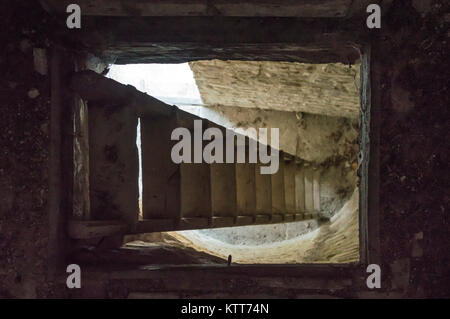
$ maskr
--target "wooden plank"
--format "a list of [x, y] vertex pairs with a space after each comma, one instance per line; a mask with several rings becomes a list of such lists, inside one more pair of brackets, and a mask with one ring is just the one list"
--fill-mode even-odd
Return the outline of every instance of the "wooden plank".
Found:
[[137, 222], [139, 209], [138, 204], [138, 178], [139, 172], [138, 155], [136, 143], [137, 127], [137, 118], [131, 107], [119, 103], [109, 102], [90, 102], [88, 108], [89, 127], [90, 175], [91, 218], [97, 220], [109, 220], [122, 219], [132, 226]]
[[135, 232], [138, 233], [148, 233], [153, 232], [170, 231], [175, 230], [178, 224], [178, 221], [174, 219], [160, 218], [151, 218], [153, 219], [143, 220], [138, 221]]
[[208, 217], [192, 217], [188, 218], [182, 218], [178, 227], [179, 230], [184, 230], [197, 229], [208, 228], [210, 225], [210, 218]]
[[62, 172], [63, 167], [62, 162], [63, 158], [62, 153], [63, 146], [62, 135], [62, 120], [64, 111], [63, 96], [63, 78], [64, 70], [63, 65], [68, 65], [64, 62], [65, 58], [63, 52], [57, 46], [53, 46], [52, 51], [50, 71], [51, 89], [50, 122], [49, 158], [48, 175], [48, 249], [48, 263], [50, 267], [48, 271], [50, 277], [55, 278], [58, 270], [62, 264], [62, 258], [64, 250], [63, 244], [64, 234], [62, 225], [64, 221], [63, 207], [64, 201], [64, 186]]
[[179, 218], [180, 204], [180, 175], [179, 166], [172, 161], [171, 156], [171, 150], [174, 143], [171, 139], [171, 134], [176, 125], [176, 121], [174, 117], [170, 118], [160, 117], [147, 117], [141, 118], [142, 170], [143, 194], [142, 202], [143, 206], [143, 215], [144, 219], [160, 218]]
[[303, 220], [309, 220], [314, 219], [318, 217], [318, 214], [314, 212], [308, 212], [304, 214]]
[[[211, 203], [213, 216], [221, 217], [232, 216], [232, 217], [236, 216], [237, 203], [236, 194], [236, 171], [234, 163], [225, 163], [225, 158], [222, 158], [223, 163], [210, 163], [211, 189]], [[225, 149], [225, 137], [226, 131], [224, 128], [220, 128], [223, 136], [223, 146]], [[210, 124], [209, 127], [215, 127], [219, 128], [217, 125]], [[225, 157], [225, 152], [223, 152], [223, 157]]]
[[[83, 15], [83, 27], [73, 36], [91, 50], [102, 50], [106, 56], [115, 56], [115, 64], [146, 63], [177, 63], [209, 59], [221, 59], [284, 61], [308, 63], [331, 63], [335, 62], [354, 63], [359, 57], [359, 53], [351, 46], [351, 42], [365, 35], [362, 31], [354, 28], [354, 21], [329, 18], [314, 19], [263, 17], [265, 18], [215, 16], [211, 17], [200, 16], [192, 17], [104, 17]], [[65, 19], [60, 19], [62, 36], [69, 31], [65, 25]], [[202, 51], [197, 50], [200, 44]], [[218, 33], [221, 38], [215, 38]]]
[[265, 214], [270, 215], [272, 210], [272, 193], [271, 178], [271, 174], [261, 174], [260, 167], [265, 166], [260, 163], [255, 164], [255, 180], [256, 212], [259, 214]]
[[381, 258], [380, 225], [381, 220], [380, 215], [382, 211], [380, 206], [380, 133], [382, 122], [382, 115], [379, 109], [383, 102], [383, 88], [384, 74], [376, 70], [380, 70], [383, 63], [382, 54], [382, 49], [375, 45], [371, 47], [367, 46], [363, 48], [361, 71], [361, 91], [360, 89], [361, 108], [360, 149], [362, 153], [362, 160], [360, 164], [360, 172], [361, 178], [360, 182], [359, 213], [360, 219], [359, 223], [360, 239], [360, 259], [362, 264], [366, 263], [371, 264], [375, 263], [380, 264]]
[[319, 212], [320, 212], [320, 177], [321, 173], [320, 170], [316, 169], [313, 173], [313, 199], [314, 211]]
[[291, 222], [294, 221], [294, 214], [285, 214], [284, 217], [283, 221], [287, 223], [287, 222]]
[[74, 99], [74, 105], [73, 109], [74, 117], [73, 156], [74, 167], [73, 172], [73, 218], [81, 220], [90, 220], [90, 206], [89, 183], [89, 151], [88, 112], [87, 103], [77, 96], [72, 99]]
[[[210, 177], [209, 166], [205, 163], [193, 163], [195, 143], [194, 121], [202, 119], [179, 109], [170, 117], [143, 117], [142, 121], [143, 179], [143, 197], [144, 219], [160, 218], [172, 218], [179, 221], [180, 217], [209, 217], [211, 212], [210, 201]], [[172, 147], [180, 141], [171, 141], [172, 130], [180, 127], [188, 129], [190, 133], [191, 155], [188, 163], [175, 163], [171, 156]]]
[[[201, 217], [212, 218], [211, 201], [210, 164], [203, 162], [203, 154], [202, 152], [204, 145], [202, 137], [205, 125], [207, 122], [191, 114], [180, 111], [177, 115], [177, 122], [180, 127], [184, 127], [190, 129], [192, 138], [191, 149], [191, 163], [179, 163], [180, 171], [180, 205], [181, 217]], [[202, 120], [202, 127], [194, 127], [194, 120]], [[198, 154], [200, 158], [195, 159], [195, 149], [200, 149], [201, 155]], [[200, 163], [194, 163], [197, 159]], [[199, 136], [199, 141], [196, 137]], [[198, 146], [196, 141], [198, 140]]]
[[304, 213], [305, 211], [305, 185], [304, 170], [302, 165], [298, 164], [296, 165], [295, 178], [295, 189], [296, 197], [295, 195], [296, 203], [296, 212], [297, 214]]
[[281, 214], [272, 214], [271, 216], [270, 223], [278, 223], [283, 222], [283, 215]]
[[181, 199], [180, 208], [182, 217], [211, 217], [211, 205], [210, 182], [210, 170], [209, 165], [202, 163], [198, 164], [194, 163], [182, 163], [180, 166], [180, 189]]
[[296, 198], [295, 181], [296, 165], [294, 161], [289, 161], [284, 163], [284, 183], [285, 199], [285, 203], [286, 213], [293, 214], [296, 210]]
[[270, 215], [265, 214], [263, 215], [256, 215], [255, 218], [255, 224], [266, 224], [270, 222]]
[[235, 223], [235, 217], [212, 217], [212, 221], [211, 225], [213, 228], [228, 227], [233, 226]]
[[136, 115], [142, 116], [146, 115], [153, 116], [164, 116], [171, 117], [176, 111], [176, 107], [171, 106], [149, 95], [139, 91], [132, 86], [122, 84], [112, 79], [107, 78], [91, 70], [86, 70], [75, 73], [71, 78], [70, 87], [84, 99], [90, 101], [112, 101], [126, 105], [135, 112]]
[[234, 217], [214, 217], [210, 218], [202, 217], [194, 217], [182, 218], [177, 222], [173, 219], [157, 219], [143, 220], [139, 221], [136, 229], [134, 233], [160, 232], [165, 231], [170, 231], [189, 230], [211, 228], [220, 228], [238, 226], [258, 225], [282, 223], [307, 220], [317, 218], [317, 214], [313, 213], [308, 213], [306, 214], [292, 214], [254, 215], [256, 216], [241, 215]]
[[235, 225], [237, 226], [241, 226], [250, 225], [254, 223], [254, 216], [247, 216], [241, 215], [236, 217]]
[[309, 167], [305, 167], [304, 173], [305, 187], [305, 212], [310, 213], [314, 211], [314, 198], [313, 193], [314, 195], [313, 188], [313, 171], [312, 167], [308, 166]]
[[223, 164], [214, 163], [210, 165], [211, 175], [211, 203], [213, 216], [223, 217], [228, 216], [235, 216], [237, 204], [236, 201], [236, 182], [235, 175], [236, 173], [234, 164], [222, 163]]
[[[104, 16], [148, 16], [152, 17], [165, 16], [213, 16], [262, 17], [266, 16], [275, 17], [306, 17], [310, 18], [325, 17], [344, 17], [349, 9], [351, 2], [350, 0], [329, 0], [317, 2], [315, 1], [293, 1], [289, 0], [267, 1], [248, 0], [244, 1], [216, 0], [210, 3], [203, 0], [192, 0], [176, 1], [172, 0], [158, 1], [151, 1], [99, 0], [78, 0], [77, 3], [81, 6], [83, 15]], [[50, 11], [65, 14], [67, 6], [74, 2], [71, 0], [40, 0], [46, 9]]]
[[[284, 160], [279, 160], [279, 168], [276, 173], [271, 175], [272, 195], [272, 214], [285, 214], [285, 204], [284, 181]], [[279, 153], [280, 159], [282, 159], [283, 157], [282, 151]]]
[[69, 237], [73, 239], [88, 239], [105, 237], [120, 234], [124, 234], [128, 230], [128, 226], [124, 223], [119, 221], [83, 221], [71, 220], [68, 224], [68, 229]]
[[246, 145], [236, 146], [236, 157], [239, 152], [245, 152], [245, 163], [236, 163], [235, 165], [236, 181], [237, 215], [247, 215], [254, 216], [256, 213], [256, 197], [255, 174], [255, 163], [249, 163], [249, 158], [248, 137], [245, 137]]

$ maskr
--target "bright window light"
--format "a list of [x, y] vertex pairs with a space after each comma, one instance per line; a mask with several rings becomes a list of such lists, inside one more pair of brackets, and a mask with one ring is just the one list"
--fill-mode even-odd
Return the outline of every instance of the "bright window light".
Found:
[[132, 85], [138, 90], [148, 94], [168, 104], [175, 105], [202, 105], [201, 97], [192, 72], [188, 63], [182, 63], [180, 64], [139, 64], [117, 65], [112, 65], [107, 76], [123, 84]]

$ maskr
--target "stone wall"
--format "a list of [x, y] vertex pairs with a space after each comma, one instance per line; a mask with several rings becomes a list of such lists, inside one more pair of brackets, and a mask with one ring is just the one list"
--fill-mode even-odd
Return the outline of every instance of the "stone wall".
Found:
[[384, 19], [385, 26], [379, 40], [373, 44], [373, 57], [377, 62], [373, 71], [375, 77], [381, 79], [379, 90], [381, 97], [379, 101], [380, 131], [380, 231], [382, 260], [386, 277], [391, 281], [387, 289], [402, 291], [407, 297], [436, 296], [446, 297], [450, 296], [449, 255], [446, 247], [450, 247], [450, 224], [448, 210], [449, 198], [447, 194], [448, 174], [441, 173], [448, 169], [449, 148], [445, 148], [449, 115], [449, 97], [446, 93], [449, 64], [448, 46], [449, 6], [445, 1], [414, 1], [405, 5], [396, 2]]
[[217, 105], [289, 111], [303, 112], [316, 114], [357, 118], [359, 111], [359, 64], [351, 66], [338, 63], [326, 64], [309, 64], [293, 62], [247, 61], [231, 61], [211, 60], [190, 62], [203, 102], [207, 105]]
[[[207, 107], [184, 107], [185, 110], [255, 139], [258, 139], [248, 128], [267, 128], [269, 133], [267, 141], [270, 145], [270, 128], [279, 128], [279, 148], [288, 154], [295, 155], [304, 161], [319, 164], [336, 159], [346, 160], [351, 164], [355, 160], [358, 149], [358, 121], [354, 119], [293, 112], [226, 106], [211, 106]], [[264, 101], [263, 97], [259, 97], [260, 101]]]
[[48, 215], [46, 210], [48, 189], [49, 128], [50, 104], [50, 83], [46, 61], [48, 53], [47, 22], [48, 18], [37, 4], [29, 1], [25, 2], [21, 1], [2, 5], [0, 11], [0, 40], [2, 44], [0, 50], [0, 202], [0, 298], [21, 297], [31, 298], [52, 296], [52, 283], [47, 280], [47, 267]]
[[323, 263], [350, 263], [359, 261], [358, 211], [359, 203], [359, 194], [356, 189], [352, 196], [338, 212], [327, 222], [319, 226], [316, 220], [283, 224], [235, 227], [231, 228], [175, 232], [168, 233], [186, 246], [226, 259], [228, 255], [232, 255], [233, 262], [245, 264], [276, 264]]

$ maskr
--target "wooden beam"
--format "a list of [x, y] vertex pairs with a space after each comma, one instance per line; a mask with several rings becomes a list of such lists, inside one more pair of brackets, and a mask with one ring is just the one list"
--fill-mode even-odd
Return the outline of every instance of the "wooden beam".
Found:
[[320, 212], [321, 208], [320, 201], [320, 181], [321, 171], [318, 169], [317, 169], [313, 171], [313, 201], [314, 211], [316, 212]]
[[121, 102], [126, 104], [130, 107], [134, 108], [137, 115], [162, 116], [169, 116], [176, 111], [176, 107], [173, 107], [151, 96], [141, 92], [132, 86], [122, 84], [114, 80], [105, 77], [93, 71], [86, 70], [74, 74], [71, 80], [70, 87], [84, 99], [92, 102], [95, 101], [108, 101], [116, 103]]
[[[236, 161], [235, 165], [236, 181], [237, 209], [238, 215], [243, 215], [254, 216], [256, 213], [256, 196], [255, 173], [255, 163], [249, 163], [249, 138], [245, 136], [245, 145], [239, 145], [239, 142], [236, 148]], [[243, 153], [244, 151], [245, 157], [245, 163], [239, 163], [237, 154]]]
[[[304, 170], [302, 165], [300, 164], [296, 164], [295, 179], [295, 190], [296, 196], [295, 194], [296, 204], [295, 202], [296, 208], [296, 214], [303, 214], [305, 211], [305, 183]], [[295, 217], [297, 218], [295, 219], [299, 218], [301, 217]]]
[[[286, 209], [285, 202], [284, 178], [284, 167], [285, 161], [281, 160], [279, 162], [279, 168], [276, 173], [271, 175], [272, 195], [272, 214], [284, 214]], [[281, 159], [283, 158], [283, 153], [280, 151], [279, 155]]]
[[63, 111], [62, 62], [63, 54], [61, 50], [53, 47], [51, 61], [51, 94], [50, 117], [50, 132], [49, 155], [49, 173], [48, 180], [49, 184], [48, 199], [48, 210], [49, 232], [48, 249], [49, 272], [49, 276], [56, 276], [56, 271], [61, 264], [63, 247], [62, 242], [63, 234], [63, 213], [61, 209], [63, 200], [64, 185], [62, 179], [62, 115]]
[[176, 141], [171, 141], [171, 135], [172, 131], [177, 125], [175, 116], [171, 117], [155, 117], [143, 116], [141, 120], [142, 173], [143, 194], [142, 198], [143, 214], [143, 219], [174, 218], [180, 218], [180, 176], [179, 165], [174, 163], [171, 158], [171, 150]]
[[[333, 62], [354, 63], [359, 57], [359, 53], [353, 48], [367, 32], [359, 26], [355, 26], [356, 22], [335, 18], [319, 18], [315, 19], [263, 17], [263, 18], [206, 16], [200, 17], [111, 17], [87, 16], [83, 19], [83, 27], [79, 30], [68, 30], [65, 26], [58, 30], [61, 38], [69, 36], [82, 45], [87, 50], [102, 56], [112, 63], [120, 64], [141, 63], [178, 63], [206, 59], [268, 60], [275, 61], [294, 61], [308, 63], [329, 63]], [[65, 25], [66, 16], [62, 16], [60, 23]]]
[[295, 181], [296, 165], [294, 161], [286, 161], [284, 165], [284, 181], [285, 201], [285, 205], [286, 213], [293, 214], [295, 213], [296, 202]]
[[153, 218], [146, 220], [146, 219], [138, 221], [137, 226], [135, 230], [135, 233], [146, 233], [155, 232], [170, 231], [174, 230], [176, 226], [174, 225], [178, 225], [179, 220], [174, 218], [173, 219], [167, 218]]
[[138, 202], [139, 195], [138, 186], [139, 165], [138, 158], [138, 152], [136, 144], [137, 128], [137, 117], [128, 106], [115, 101], [97, 101], [89, 104], [89, 124], [90, 178], [89, 182], [90, 186], [91, 216], [92, 220], [103, 220], [120, 219], [134, 225], [137, 220], [139, 211]]
[[[267, 166], [258, 162], [255, 166], [255, 182], [256, 190], [255, 188], [256, 196], [256, 212], [259, 214], [265, 214], [270, 215], [272, 211], [272, 195], [271, 178], [271, 174], [261, 174], [261, 167]], [[266, 147], [265, 145], [263, 146], [259, 143], [259, 147]]]
[[[320, 1], [310, 0], [280, 0], [276, 1], [272, 0], [247, 0], [243, 1], [231, 0], [214, 0], [210, 1], [200, 0], [166, 0], [162, 1], [142, 0], [138, 1], [128, 0], [78, 0], [77, 3], [81, 8], [83, 15], [88, 16], [92, 15], [109, 16], [213, 16], [217, 15], [226, 16], [238, 16], [242, 17], [255, 16], [288, 17], [342, 17], [346, 15], [352, 2], [351, 0], [324, 0]], [[67, 6], [74, 2], [71, 0], [41, 0], [41, 2], [48, 11], [59, 13], [65, 13]]]
[[73, 220], [69, 221], [68, 228], [69, 237], [73, 239], [89, 239], [98, 238], [116, 235], [120, 234], [124, 234], [128, 229], [127, 224], [119, 221], [79, 221]]
[[[189, 129], [192, 137], [191, 144], [191, 162], [187, 163], [183, 162], [179, 164], [180, 174], [180, 217], [188, 218], [204, 217], [210, 220], [212, 218], [211, 197], [211, 176], [210, 165], [203, 161], [203, 147], [207, 144], [203, 139], [203, 134], [208, 124], [207, 121], [186, 112], [180, 111], [177, 114], [177, 126]], [[194, 124], [194, 121], [201, 121], [201, 127]], [[201, 139], [197, 146], [196, 135]], [[196, 158], [196, 153], [200, 153], [200, 158]]]
[[[236, 169], [234, 163], [225, 163], [225, 159], [223, 163], [213, 163], [210, 165], [211, 189], [211, 200], [212, 212], [214, 217], [232, 217], [231, 220], [235, 216], [237, 204], [236, 203]], [[226, 132], [227, 130], [217, 125], [209, 123], [209, 127], [215, 127], [221, 129], [223, 136], [223, 146], [226, 147]]]
[[313, 168], [309, 166], [307, 167], [306, 167], [304, 171], [305, 185], [305, 211], [308, 213], [312, 213], [314, 210], [314, 197], [313, 176]]

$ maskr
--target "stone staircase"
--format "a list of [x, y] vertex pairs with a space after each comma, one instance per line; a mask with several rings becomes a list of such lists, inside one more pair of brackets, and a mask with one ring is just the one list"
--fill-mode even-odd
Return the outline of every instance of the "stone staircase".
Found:
[[[70, 237], [79, 239], [103, 237], [119, 233], [139, 233], [293, 222], [317, 218], [320, 211], [320, 171], [288, 154], [279, 151], [279, 170], [274, 174], [261, 174], [260, 167], [268, 165], [259, 162], [249, 163], [249, 147], [254, 144], [258, 148], [267, 146], [245, 137], [245, 146], [235, 146], [235, 155], [238, 147], [245, 147], [246, 163], [174, 163], [171, 158], [171, 150], [176, 141], [171, 141], [171, 132], [178, 127], [184, 127], [193, 132], [195, 119], [201, 121], [203, 131], [211, 127], [219, 128], [223, 133], [223, 145], [226, 146], [226, 128], [163, 103], [134, 89], [89, 71], [83, 71], [73, 77], [71, 86], [83, 99], [88, 101], [89, 141], [89, 175], [90, 215], [71, 219], [69, 226]], [[143, 220], [139, 218], [139, 199], [138, 180], [139, 164], [136, 137], [138, 118], [140, 118], [142, 151], [142, 181], [143, 185], [142, 206]]]

